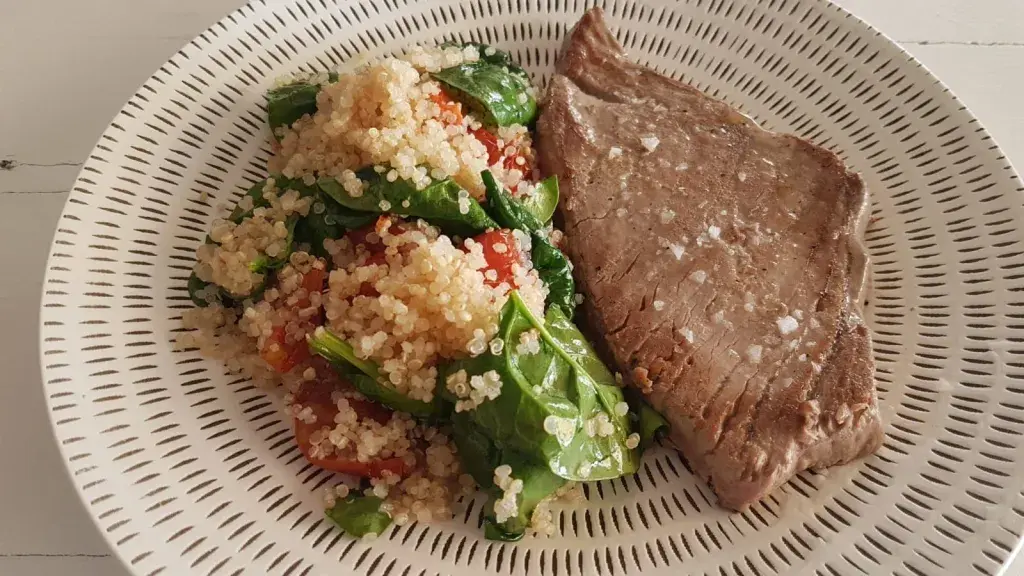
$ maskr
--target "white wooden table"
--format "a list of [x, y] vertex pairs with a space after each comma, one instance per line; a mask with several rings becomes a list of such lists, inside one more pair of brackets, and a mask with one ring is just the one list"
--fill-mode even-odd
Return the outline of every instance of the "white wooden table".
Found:
[[[42, 275], [55, 222], [80, 165], [110, 119], [150, 73], [199, 32], [244, 1], [235, 0], [0, 0], [0, 262], [5, 267], [0, 277], [0, 463], [0, 575], [65, 576], [124, 576], [126, 572], [112, 555], [76, 497], [49, 432], [38, 367], [37, 321]], [[899, 42], [933, 71], [979, 116], [1011, 159], [1024, 167], [1024, 108], [1019, 103], [1024, 87], [1024, 3], [1020, 0], [843, 0], [839, 3]], [[1023, 557], [1007, 572], [1008, 576], [1024, 576]]]

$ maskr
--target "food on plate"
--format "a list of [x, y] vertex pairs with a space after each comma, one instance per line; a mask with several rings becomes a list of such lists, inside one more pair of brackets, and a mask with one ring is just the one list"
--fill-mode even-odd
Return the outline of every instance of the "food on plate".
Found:
[[[339, 474], [324, 496], [328, 517], [349, 534], [372, 539], [393, 524], [449, 518], [475, 490], [485, 490], [484, 535], [510, 542], [528, 533], [553, 534], [552, 505], [581, 498], [580, 483], [618, 478], [636, 472], [642, 451], [667, 434], [727, 507], [743, 509], [802, 469], [845, 462], [877, 449], [881, 436], [868, 331], [860, 318], [868, 262], [860, 241], [867, 203], [865, 186], [834, 155], [797, 138], [769, 133], [721, 102], [628, 61], [595, 8], [576, 25], [542, 105], [527, 73], [505, 52], [477, 43], [423, 47], [348, 70], [284, 78], [266, 94], [272, 149], [268, 178], [251, 186], [225, 218], [214, 221], [185, 288], [195, 307], [184, 313], [179, 345], [224, 361], [228, 369], [269, 387], [282, 387], [298, 450], [310, 465]], [[609, 368], [573, 319], [581, 302], [594, 339], [613, 365]]]
[[671, 424], [671, 439], [697, 474], [709, 482], [723, 506], [740, 510], [763, 497], [800, 470], [843, 463], [877, 450], [883, 437], [874, 381], [870, 336], [860, 309], [866, 286], [867, 257], [861, 242], [869, 199], [863, 183], [833, 154], [798, 138], [765, 131], [734, 110], [691, 87], [630, 62], [605, 25], [600, 9], [588, 12], [571, 33], [543, 103], [537, 130], [541, 170], [559, 179], [565, 250], [576, 265], [575, 277], [587, 299], [583, 307], [593, 335], [617, 368]]
[[345, 72], [316, 74], [282, 80], [266, 96], [274, 152], [267, 179], [252, 186], [226, 218], [215, 221], [201, 247], [186, 290], [195, 307], [185, 312], [179, 344], [224, 361], [228, 368], [269, 387], [282, 387], [299, 449], [309, 464], [341, 475], [325, 496], [328, 516], [350, 535], [372, 538], [393, 524], [451, 518], [460, 501], [479, 488], [487, 492], [484, 533], [490, 539], [516, 540], [529, 530], [552, 534], [551, 504], [580, 498], [579, 482], [616, 478], [636, 471], [642, 449], [664, 430], [665, 421], [637, 398], [628, 403], [618, 382], [572, 321], [579, 298], [570, 263], [559, 247], [561, 233], [550, 223], [559, 195], [557, 178], [540, 178], [530, 130], [539, 110], [530, 77], [505, 53], [481, 44], [419, 48]]

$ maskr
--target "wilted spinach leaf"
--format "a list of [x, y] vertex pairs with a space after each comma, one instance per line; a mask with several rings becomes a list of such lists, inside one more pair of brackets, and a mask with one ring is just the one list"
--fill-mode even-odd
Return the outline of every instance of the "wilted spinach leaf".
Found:
[[487, 206], [489, 212], [495, 221], [504, 228], [517, 229], [529, 233], [535, 232], [543, 227], [543, 223], [533, 214], [499, 185], [490, 170], [481, 171], [481, 177], [485, 186]]
[[521, 539], [530, 523], [534, 511], [540, 502], [552, 495], [568, 482], [565, 479], [556, 475], [544, 464], [535, 462], [513, 451], [505, 451], [501, 457], [501, 464], [508, 464], [512, 469], [512, 478], [523, 481], [523, 489], [516, 497], [518, 515], [498, 524], [493, 504], [502, 496], [501, 490], [493, 486], [488, 490], [489, 499], [485, 505], [484, 524], [484, 535], [488, 540], [509, 541], [517, 541]]
[[[500, 450], [474, 422], [467, 411], [451, 415], [453, 438], [458, 448], [458, 455], [462, 468], [474, 478], [480, 488], [488, 494], [490, 500], [485, 504], [484, 529], [485, 537], [490, 540], [515, 541], [521, 539], [537, 504], [565, 484], [566, 480], [552, 473], [545, 463], [534, 461], [509, 449]], [[517, 496], [518, 516], [498, 524], [494, 510], [494, 502], [502, 496], [502, 491], [493, 485], [494, 468], [507, 463], [512, 469], [512, 477], [523, 481], [523, 491]]]
[[669, 423], [662, 415], [649, 405], [637, 390], [630, 388], [625, 391], [625, 397], [630, 406], [630, 416], [634, 424], [634, 429], [640, 436], [640, 447], [641, 452], [645, 451], [661, 437], [668, 433], [670, 429]]
[[[190, 276], [187, 286], [190, 298], [197, 306], [206, 307], [211, 303], [218, 302], [227, 305], [237, 305], [247, 300], [256, 300], [263, 293], [272, 277], [272, 273], [287, 262], [294, 246], [295, 233], [301, 219], [301, 215], [295, 214], [286, 221], [288, 232], [285, 248], [275, 258], [262, 253], [247, 265], [251, 271], [263, 275], [263, 280], [257, 284], [249, 294], [232, 294], [218, 286], [211, 291], [210, 284], [199, 279], [194, 272]], [[233, 223], [238, 224], [252, 217], [256, 208], [270, 206], [264, 197], [264, 190], [269, 179], [265, 179], [254, 184], [239, 201], [227, 219]], [[279, 194], [287, 190], [296, 190], [302, 198], [314, 194], [316, 189], [306, 185], [300, 180], [292, 180], [278, 176], [274, 178]], [[242, 204], [247, 198], [251, 199], [252, 207], [243, 208]], [[212, 239], [207, 235], [206, 243], [213, 243]]]
[[373, 223], [378, 215], [371, 213], [353, 211], [340, 205], [317, 188], [313, 206], [307, 215], [298, 222], [295, 232], [295, 243], [300, 244], [309, 244], [312, 253], [318, 257], [331, 258], [324, 247], [324, 240], [329, 239], [335, 240], [341, 238], [348, 231], [358, 229]]
[[476, 424], [467, 412], [453, 412], [451, 416], [452, 436], [458, 449], [458, 456], [463, 470], [471, 475], [481, 489], [485, 490], [491, 487], [493, 483], [493, 471], [501, 462], [501, 452], [493, 442]]
[[477, 48], [480, 60], [493, 65], [507, 68], [509, 72], [525, 79], [529, 80], [528, 74], [516, 63], [508, 52], [482, 43], [474, 42], [459, 43], [455, 42], [442, 43], [442, 47], [463, 47], [472, 46]]
[[369, 496], [353, 491], [346, 498], [338, 500], [334, 506], [326, 512], [327, 517], [351, 536], [358, 537], [371, 533], [380, 535], [391, 523], [391, 517], [379, 509], [383, 501], [379, 497]]
[[435, 396], [435, 402], [429, 403], [412, 399], [384, 383], [378, 367], [375, 362], [357, 357], [352, 346], [325, 328], [319, 328], [308, 339], [308, 344], [312, 352], [324, 358], [360, 392], [366, 396], [394, 410], [405, 412], [420, 418], [430, 418], [438, 416], [443, 411], [443, 405], [439, 396]]
[[[575, 284], [569, 259], [550, 242], [542, 230], [543, 224], [535, 215], [498, 185], [490, 171], [484, 171], [481, 175], [485, 185], [488, 210], [497, 223], [503, 227], [516, 229], [532, 234], [531, 260], [540, 278], [548, 287], [547, 305], [559, 307], [567, 317], [572, 318], [576, 306], [575, 295]], [[554, 184], [557, 196], [557, 179]]]
[[[305, 81], [297, 81], [290, 84], [271, 89], [267, 94], [268, 123], [275, 137], [278, 137], [278, 127], [289, 127], [303, 116], [315, 114], [317, 110], [317, 96], [322, 87], [318, 84]], [[337, 81], [337, 73], [328, 73], [329, 82]]]
[[[615, 413], [615, 406], [624, 400], [611, 374], [603, 365], [582, 335], [557, 307], [550, 308], [545, 322], [538, 320], [526, 307], [517, 292], [513, 292], [501, 313], [499, 335], [506, 343], [500, 355], [487, 354], [451, 363], [444, 371], [445, 377], [464, 369], [469, 377], [494, 370], [502, 379], [501, 394], [495, 399], [484, 402], [468, 413], [475, 424], [501, 450], [512, 450], [546, 465], [556, 476], [571, 480], [594, 480], [614, 478], [635, 471], [638, 457], [635, 451], [626, 448], [625, 441], [630, 431], [628, 419]], [[604, 413], [615, 430], [610, 436], [591, 436], [584, 432], [584, 422]], [[517, 345], [522, 334], [535, 329], [541, 348], [537, 354], [520, 354]], [[556, 433], [548, 433], [551, 426], [555, 425]]]
[[473, 109], [483, 114], [485, 123], [501, 126], [507, 126], [515, 124], [528, 125], [534, 121], [537, 115], [537, 101], [528, 91], [530, 87], [529, 79], [521, 74], [512, 72], [507, 66], [501, 66], [483, 60], [479, 60], [440, 70], [432, 75], [440, 82], [457, 98], [461, 100]]
[[557, 176], [551, 176], [537, 184], [533, 194], [525, 197], [520, 201], [524, 208], [536, 217], [538, 221], [546, 224], [550, 221], [557, 207], [559, 196], [559, 190]]
[[545, 282], [549, 290], [546, 301], [548, 307], [558, 307], [567, 318], [572, 318], [576, 305], [575, 284], [568, 258], [548, 240], [546, 236], [539, 232], [533, 232], [531, 258], [540, 278]]
[[404, 180], [389, 181], [371, 169], [361, 170], [357, 175], [366, 185], [361, 196], [355, 197], [348, 193], [336, 179], [326, 177], [319, 180], [319, 187], [337, 203], [352, 210], [376, 213], [389, 213], [420, 218], [440, 228], [449, 235], [470, 236], [498, 227], [476, 200], [466, 195], [460, 197], [461, 187], [450, 179], [434, 182], [422, 190], [417, 190], [413, 184]]

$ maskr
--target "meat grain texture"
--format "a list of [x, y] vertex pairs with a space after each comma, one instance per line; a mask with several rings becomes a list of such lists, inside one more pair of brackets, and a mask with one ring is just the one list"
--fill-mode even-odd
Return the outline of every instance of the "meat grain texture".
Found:
[[767, 132], [731, 108], [682, 83], [630, 62], [595, 8], [585, 15], [567, 40], [537, 127], [542, 171], [560, 177], [566, 243], [585, 302], [586, 321], [620, 371], [672, 424], [671, 438], [696, 473], [709, 482], [725, 508], [744, 509], [802, 470], [844, 463], [877, 450], [883, 437], [874, 381], [870, 334], [862, 319], [861, 303], [867, 288], [867, 258], [861, 241], [869, 199], [863, 182], [833, 154], [796, 137]]

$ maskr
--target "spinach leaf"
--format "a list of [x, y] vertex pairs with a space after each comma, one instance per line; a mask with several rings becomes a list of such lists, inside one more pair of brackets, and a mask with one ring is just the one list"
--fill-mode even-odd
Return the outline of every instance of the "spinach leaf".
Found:
[[317, 95], [320, 90], [320, 86], [315, 84], [297, 83], [269, 90], [267, 97], [268, 123], [274, 135], [278, 138], [278, 128], [288, 128], [302, 116], [315, 114], [317, 107]]
[[266, 278], [254, 287], [253, 291], [246, 295], [236, 296], [230, 293], [218, 285], [202, 281], [193, 271], [187, 282], [187, 289], [191, 300], [197, 307], [206, 307], [214, 303], [226, 306], [245, 308], [250, 306], [262, 297], [268, 283]]
[[538, 183], [533, 194], [522, 199], [520, 202], [525, 209], [532, 214], [541, 222], [545, 224], [550, 221], [556, 209], [559, 198], [559, 189], [557, 176], [550, 176], [550, 177]]
[[[548, 287], [549, 291], [546, 302], [548, 306], [557, 306], [569, 319], [573, 316], [576, 305], [575, 296], [575, 284], [569, 259], [550, 242], [542, 231], [543, 224], [535, 215], [498, 185], [490, 171], [485, 171], [480, 174], [485, 185], [488, 208], [493, 217], [502, 227], [513, 228], [532, 234], [531, 260], [540, 278]], [[555, 193], [557, 196], [557, 180], [554, 180]]]
[[546, 236], [539, 232], [534, 232], [532, 238], [531, 260], [540, 278], [548, 287], [549, 291], [545, 303], [550, 307], [558, 307], [567, 318], [572, 318], [576, 307], [575, 284], [568, 258], [548, 240]]
[[[301, 219], [300, 215], [293, 215], [286, 222], [288, 233], [285, 249], [274, 258], [262, 253], [247, 265], [251, 271], [263, 275], [263, 280], [256, 285], [253, 291], [248, 294], [239, 295], [230, 293], [222, 288], [203, 281], [197, 277], [194, 272], [190, 275], [187, 286], [190, 298], [197, 306], [205, 307], [212, 303], [221, 303], [227, 305], [241, 305], [247, 300], [257, 300], [262, 294], [272, 277], [272, 272], [287, 263], [293, 248], [296, 231]], [[269, 179], [265, 179], [254, 184], [238, 202], [228, 218], [232, 223], [239, 224], [252, 216], [256, 208], [270, 206], [262, 193]], [[303, 197], [314, 194], [315, 190], [299, 180], [293, 180], [277, 176], [275, 180], [275, 187], [280, 191], [295, 190]], [[252, 207], [243, 209], [242, 203], [247, 198], [251, 199]], [[206, 243], [213, 243], [212, 239], [207, 235]]]
[[458, 98], [484, 115], [485, 123], [503, 126], [516, 124], [529, 125], [536, 119], [538, 109], [536, 99], [527, 92], [531, 85], [525, 76], [511, 71], [508, 67], [497, 65], [483, 60], [479, 60], [440, 70], [432, 75]]
[[[286, 225], [288, 232], [284, 249], [277, 256], [271, 257], [262, 253], [249, 263], [249, 268], [252, 272], [266, 275], [263, 284], [270, 278], [266, 277], [267, 273], [284, 265], [288, 260], [294, 247], [295, 230], [302, 217], [296, 213], [288, 218]], [[246, 196], [252, 198], [253, 207], [248, 209], [242, 208], [241, 203], [244, 197], [234, 209], [229, 217], [230, 221], [239, 224], [248, 218], [252, 217], [256, 208], [269, 206], [269, 202], [262, 196], [268, 180], [264, 180], [251, 187]], [[275, 187], [280, 195], [289, 190], [299, 191], [300, 197], [305, 197], [315, 194], [315, 189], [306, 185], [300, 180], [294, 180], [281, 177], [275, 177]]]
[[307, 337], [309, 347], [312, 352], [323, 357], [362, 394], [394, 410], [405, 412], [420, 418], [435, 418], [443, 412], [443, 405], [439, 396], [435, 396], [435, 401], [430, 403], [412, 399], [384, 383], [378, 367], [373, 361], [357, 358], [352, 346], [325, 328], [318, 328], [312, 336]]
[[473, 477], [479, 487], [485, 491], [493, 486], [493, 471], [501, 462], [501, 452], [495, 445], [472, 420], [468, 412], [456, 412], [451, 414], [452, 437], [458, 449], [458, 456], [462, 469]]
[[[630, 430], [627, 417], [617, 415], [614, 407], [624, 400], [611, 374], [599, 360], [580, 332], [557, 307], [550, 308], [545, 323], [534, 317], [516, 291], [512, 292], [501, 314], [499, 334], [506, 344], [499, 355], [487, 354], [454, 362], [443, 371], [446, 377], [463, 369], [470, 377], [494, 370], [502, 379], [501, 394], [495, 399], [484, 402], [468, 413], [473, 422], [502, 451], [511, 450], [543, 463], [557, 476], [571, 480], [594, 480], [614, 478], [635, 471], [639, 455], [624, 445]], [[595, 418], [603, 413], [615, 430], [609, 436], [589, 435], [584, 432], [585, 422]], [[518, 351], [521, 334], [536, 329], [541, 349], [537, 354], [522, 354]]]
[[285, 243], [285, 249], [280, 252], [277, 256], [272, 257], [266, 254], [259, 254], [248, 266], [252, 272], [266, 275], [270, 271], [276, 270], [283, 266], [288, 260], [294, 247], [294, 236], [296, 226], [301, 217], [297, 215], [292, 215], [286, 222], [286, 228], [288, 232]]
[[533, 213], [528, 210], [499, 185], [490, 171], [486, 170], [480, 173], [485, 186], [487, 207], [494, 220], [504, 228], [517, 229], [529, 233], [537, 231], [543, 227], [543, 223]]
[[[268, 123], [275, 137], [278, 138], [278, 128], [283, 127], [288, 128], [303, 116], [316, 114], [317, 108], [317, 96], [321, 88], [319, 84], [303, 81], [297, 81], [290, 84], [271, 89], [267, 94]], [[339, 76], [332, 72], [328, 74], [329, 82], [336, 82]]]
[[637, 390], [630, 388], [625, 391], [625, 397], [630, 406], [630, 416], [633, 421], [635, 431], [640, 435], [640, 442], [639, 447], [642, 453], [647, 450], [657, 440], [668, 433], [670, 429], [669, 423], [662, 415], [649, 405]]
[[[480, 488], [487, 492], [489, 499], [485, 506], [484, 529], [486, 539], [513, 542], [521, 539], [536, 507], [541, 501], [564, 485], [566, 480], [552, 473], [545, 464], [535, 462], [520, 454], [510, 450], [501, 451], [473, 421], [468, 412], [452, 413], [451, 420], [453, 438], [458, 448], [458, 455], [462, 468], [474, 478]], [[517, 497], [519, 515], [502, 523], [498, 523], [494, 511], [494, 504], [502, 495], [502, 491], [493, 485], [494, 470], [501, 464], [508, 464], [512, 469], [512, 477], [523, 481], [523, 490]]]
[[512, 469], [512, 478], [523, 481], [523, 490], [515, 497], [518, 508], [518, 515], [498, 524], [493, 504], [502, 496], [502, 491], [495, 487], [488, 489], [489, 499], [485, 505], [484, 528], [485, 539], [501, 541], [517, 541], [521, 539], [530, 523], [534, 511], [540, 502], [552, 495], [568, 482], [565, 479], [553, 474], [547, 466], [532, 461], [515, 452], [507, 451], [502, 455], [501, 463], [509, 465]]
[[493, 65], [507, 68], [510, 73], [521, 77], [529, 82], [529, 76], [513, 59], [509, 53], [503, 50], [482, 43], [474, 42], [459, 43], [455, 42], [447, 42], [441, 45], [442, 48], [453, 47], [459, 47], [461, 48], [471, 46], [477, 48], [480, 60]]
[[224, 292], [220, 287], [199, 279], [194, 270], [189, 277], [187, 283], [187, 291], [192, 302], [199, 307], [206, 307], [213, 303], [220, 303], [225, 296]]
[[[260, 207], [266, 207], [270, 204], [264, 199], [263, 190], [266, 186], [268, 180], [264, 179], [253, 184], [242, 198], [237, 202], [235, 207], [229, 216], [228, 220], [236, 224], [240, 224], [243, 220], [252, 216], [255, 208]], [[252, 199], [252, 207], [247, 209], [242, 208], [241, 204], [247, 197]]]
[[[466, 195], [460, 198], [461, 187], [450, 179], [434, 182], [422, 190], [417, 190], [413, 184], [404, 180], [389, 181], [371, 169], [361, 170], [357, 176], [367, 184], [362, 195], [355, 197], [348, 193], [335, 178], [320, 178], [319, 188], [339, 204], [352, 210], [375, 213], [388, 213], [419, 218], [439, 227], [447, 234], [468, 237], [498, 226], [477, 202]], [[460, 210], [460, 199], [463, 204]]]
[[[370, 224], [376, 220], [377, 214], [358, 212], [348, 209], [335, 202], [317, 188], [313, 205], [309, 213], [297, 223], [295, 234], [295, 243], [300, 244], [309, 244], [311, 252], [317, 256], [330, 259], [331, 255], [324, 249], [324, 240], [341, 238], [347, 231], [358, 229]], [[318, 206], [323, 207], [320, 212]]]
[[383, 500], [375, 496], [366, 496], [358, 492], [353, 491], [344, 499], [337, 501], [333, 508], [326, 512], [327, 517], [351, 536], [358, 537], [371, 533], [380, 535], [391, 523], [391, 517], [379, 509]]

